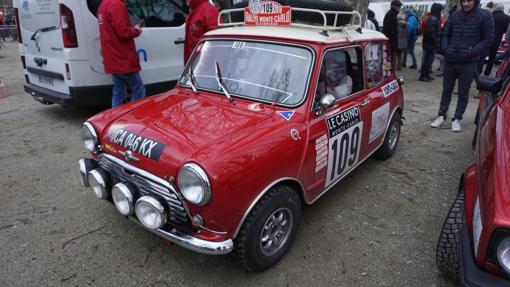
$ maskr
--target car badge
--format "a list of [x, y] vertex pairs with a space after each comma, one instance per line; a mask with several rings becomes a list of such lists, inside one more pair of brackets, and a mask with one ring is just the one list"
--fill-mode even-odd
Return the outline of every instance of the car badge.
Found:
[[291, 119], [294, 113], [294, 111], [277, 111], [278, 114], [282, 116], [282, 117], [288, 121]]
[[125, 151], [119, 151], [119, 153], [123, 156], [126, 161], [139, 161], [139, 158], [135, 156], [133, 156], [133, 152], [131, 150], [127, 150]]
[[290, 132], [292, 138], [297, 141], [300, 140], [301, 140], [301, 138], [299, 134], [299, 131], [296, 129], [292, 129]]

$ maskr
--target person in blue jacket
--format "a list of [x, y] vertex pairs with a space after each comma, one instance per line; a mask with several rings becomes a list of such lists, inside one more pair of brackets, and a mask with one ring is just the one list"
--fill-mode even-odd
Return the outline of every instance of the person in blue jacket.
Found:
[[493, 18], [490, 12], [479, 7], [480, 0], [460, 0], [461, 9], [457, 10], [451, 15], [443, 32], [440, 48], [444, 51], [445, 62], [443, 84], [443, 90], [437, 118], [431, 123], [431, 127], [438, 128], [444, 125], [451, 100], [455, 82], [458, 81], [458, 99], [455, 113], [452, 119], [451, 131], [460, 132], [462, 128], [460, 124], [464, 113], [467, 107], [469, 91], [477, 69], [478, 63], [485, 52], [494, 39], [494, 23]]
[[411, 8], [407, 8], [404, 12], [407, 16], [408, 38], [408, 48], [404, 51], [403, 60], [403, 67], [406, 67], [407, 63], [407, 54], [411, 55], [412, 65], [408, 67], [411, 69], [416, 69], [417, 65], [415, 53], [415, 45], [417, 40], [419, 36], [419, 20], [416, 14]]

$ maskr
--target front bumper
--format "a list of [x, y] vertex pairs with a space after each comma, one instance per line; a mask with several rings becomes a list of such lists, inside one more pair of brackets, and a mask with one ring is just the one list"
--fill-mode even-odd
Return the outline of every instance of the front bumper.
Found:
[[467, 229], [465, 226], [462, 229], [460, 247], [460, 278], [461, 286], [476, 287], [488, 286], [493, 287], [508, 287], [510, 283], [509, 281], [503, 279], [490, 274], [482, 270], [477, 266], [475, 262], [471, 245]]
[[[211, 255], [220, 255], [228, 253], [233, 250], [233, 240], [229, 239], [222, 241], [210, 241], [197, 238], [182, 232], [176, 228], [169, 225], [167, 225], [157, 229], [151, 229], [143, 225], [134, 215], [128, 217], [129, 219], [155, 234], [180, 246], [199, 253]], [[98, 167], [98, 165], [96, 161], [89, 159], [81, 159], [79, 163], [81, 179], [84, 186], [88, 186], [88, 175], [90, 171]], [[158, 180], [164, 183], [165, 181], [150, 174], [137, 169], [126, 164], [125, 167], [130, 167], [129, 172], [134, 172], [140, 177], [152, 177], [152, 180]], [[111, 194], [111, 184], [108, 184], [109, 188], [108, 194]], [[129, 177], [133, 177], [133, 174]]]

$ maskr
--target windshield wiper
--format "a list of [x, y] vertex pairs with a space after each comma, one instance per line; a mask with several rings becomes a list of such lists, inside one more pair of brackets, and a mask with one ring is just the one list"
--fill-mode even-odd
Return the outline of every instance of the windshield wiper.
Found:
[[188, 73], [188, 77], [190, 85], [192, 89], [195, 94], [198, 94], [198, 91], [196, 87], [197, 86], [196, 81], [196, 79], [193, 72], [192, 64], [190, 64], [190, 67]]
[[56, 26], [49, 26], [51, 27], [46, 27], [38, 29], [33, 33], [30, 39], [33, 41], [35, 41], [36, 36], [40, 33], [42, 32], [46, 32], [58, 29]]
[[230, 94], [226, 88], [223, 83], [223, 79], [221, 75], [220, 67], [218, 62], [216, 60], [215, 67], [215, 72], [217, 82], [221, 89], [224, 93], [229, 101], [232, 101], [232, 98]]

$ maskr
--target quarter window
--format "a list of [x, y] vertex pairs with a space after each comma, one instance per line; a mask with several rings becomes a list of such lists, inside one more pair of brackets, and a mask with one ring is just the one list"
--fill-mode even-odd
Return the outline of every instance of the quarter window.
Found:
[[[139, 24], [144, 27], [177, 27], [183, 25], [185, 22], [185, 18], [189, 10], [186, 4], [185, 0], [125, 0], [131, 19], [132, 25]], [[87, 0], [87, 4], [90, 11], [95, 17], [99, 6], [102, 0]]]
[[388, 49], [387, 45], [380, 43], [370, 43], [366, 46], [365, 57], [366, 68], [367, 78], [367, 82], [368, 88], [371, 88], [390, 77], [392, 73], [391, 68], [391, 56]]

